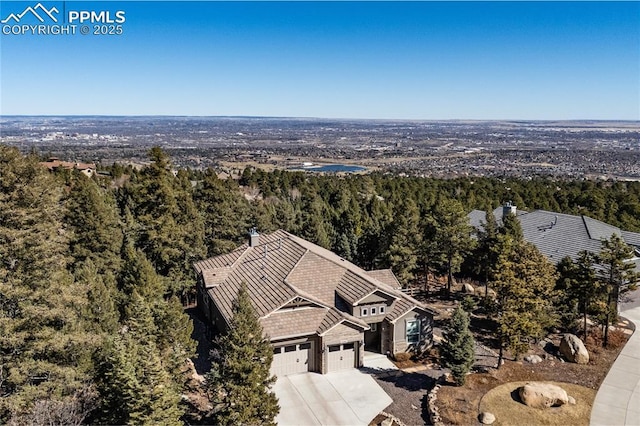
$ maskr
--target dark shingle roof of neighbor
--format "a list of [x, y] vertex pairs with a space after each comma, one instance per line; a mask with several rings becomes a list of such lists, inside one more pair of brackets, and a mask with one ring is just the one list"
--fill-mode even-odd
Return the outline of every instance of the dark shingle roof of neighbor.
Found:
[[[600, 252], [602, 240], [608, 239], [615, 233], [621, 236], [626, 243], [636, 247], [640, 247], [640, 233], [623, 231], [616, 227], [586, 216], [581, 216], [558, 213], [542, 210], [537, 210], [530, 213], [519, 211], [517, 216], [520, 222], [525, 240], [532, 243], [555, 264], [567, 256], [575, 260], [579, 252], [584, 250], [596, 253]], [[471, 225], [477, 228], [481, 228], [486, 218], [485, 211], [475, 210], [468, 215]], [[501, 221], [503, 209], [500, 207], [494, 211], [495, 218]]]
[[[358, 325], [363, 329], [369, 329], [366, 323], [340, 310], [376, 291], [382, 291], [396, 298], [388, 311], [388, 320], [393, 321], [413, 309], [418, 308], [431, 314], [436, 314], [417, 301], [394, 288], [397, 281], [391, 270], [375, 271], [371, 274], [332, 252], [282, 230], [260, 236], [259, 244], [254, 247], [244, 244], [229, 254], [217, 256], [195, 263], [194, 268], [202, 277], [209, 294], [226, 321], [230, 323], [232, 316], [232, 306], [242, 282], [246, 283], [253, 306], [259, 316], [267, 333], [274, 339], [294, 335], [315, 333], [320, 334], [345, 321]], [[275, 314], [280, 308], [301, 297], [311, 303], [313, 309], [304, 311], [294, 309]], [[310, 316], [302, 321], [305, 312]]]

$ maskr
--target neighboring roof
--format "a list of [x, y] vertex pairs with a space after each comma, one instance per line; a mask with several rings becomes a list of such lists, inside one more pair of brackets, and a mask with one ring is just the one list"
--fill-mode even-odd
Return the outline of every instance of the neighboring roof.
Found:
[[[636, 247], [640, 247], [640, 233], [623, 231], [616, 227], [586, 216], [571, 215], [541, 210], [537, 210], [529, 213], [518, 214], [518, 218], [521, 225], [525, 240], [534, 244], [539, 251], [556, 263], [567, 256], [575, 260], [579, 252], [584, 250], [594, 253], [600, 252], [602, 240], [608, 239], [614, 234], [621, 236], [626, 243]], [[480, 217], [484, 223], [485, 213], [475, 209], [468, 217], [472, 225], [476, 226]]]
[[[211, 298], [226, 321], [230, 323], [232, 315], [232, 306], [241, 284], [246, 283], [253, 306], [260, 318], [267, 333], [273, 338], [314, 333], [320, 334], [345, 321], [368, 330], [367, 324], [343, 311], [348, 306], [344, 303], [353, 305], [374, 292], [382, 292], [396, 299], [389, 310], [389, 315], [401, 315], [417, 307], [431, 314], [435, 313], [396, 289], [398, 281], [390, 270], [367, 272], [332, 252], [282, 230], [260, 236], [259, 243], [253, 247], [245, 244], [230, 253], [210, 258], [193, 264], [195, 271], [200, 274]], [[287, 308], [298, 297], [308, 300], [313, 306], [304, 310], [300, 308], [293, 309]], [[306, 313], [310, 316], [303, 319], [300, 312]], [[320, 321], [320, 312], [326, 312]], [[396, 303], [402, 299], [406, 303]]]
[[66, 162], [60, 160], [56, 158], [50, 158], [48, 161], [39, 163], [43, 166], [46, 167], [50, 170], [57, 168], [71, 169], [86, 170], [96, 170], [96, 165], [92, 163]]

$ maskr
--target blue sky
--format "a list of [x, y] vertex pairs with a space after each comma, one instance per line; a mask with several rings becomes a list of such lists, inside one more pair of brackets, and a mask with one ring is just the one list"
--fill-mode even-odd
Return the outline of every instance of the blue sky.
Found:
[[[351, 118], [429, 119], [640, 119], [640, 2], [173, 2], [65, 2], [66, 10], [126, 11], [123, 35], [0, 35], [0, 114], [47, 115], [239, 115]], [[0, 2], [0, 19], [38, 2]], [[62, 2], [42, 1], [44, 6], [62, 8]]]

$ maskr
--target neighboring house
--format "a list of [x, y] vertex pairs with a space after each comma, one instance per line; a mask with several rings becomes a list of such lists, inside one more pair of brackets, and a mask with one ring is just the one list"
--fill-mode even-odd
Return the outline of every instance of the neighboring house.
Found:
[[425, 349], [431, 345], [434, 312], [417, 301], [399, 291], [400, 285], [391, 270], [365, 271], [328, 250], [281, 230], [267, 235], [260, 235], [253, 230], [249, 236], [249, 241], [230, 253], [210, 258], [193, 264], [197, 277], [198, 303], [210, 323], [218, 333], [228, 329], [232, 316], [232, 306], [241, 284], [245, 283], [265, 334], [269, 337], [274, 348], [273, 373], [279, 376], [308, 371], [324, 373], [363, 366], [364, 350], [391, 354], [400, 352]]
[[39, 163], [51, 171], [60, 168], [71, 170], [77, 169], [88, 177], [91, 177], [96, 172], [96, 168], [95, 164], [91, 163], [67, 162], [59, 160], [58, 158], [53, 157], [44, 162]]
[[[502, 222], [502, 217], [510, 212], [515, 214], [521, 225], [525, 240], [532, 243], [555, 264], [567, 256], [573, 260], [577, 259], [579, 252], [585, 250], [596, 254], [600, 252], [602, 241], [610, 238], [614, 233], [619, 235], [626, 243], [635, 249], [635, 258], [630, 260], [636, 264], [636, 270], [640, 271], [640, 233], [625, 231], [616, 227], [583, 215], [571, 215], [539, 210], [528, 212], [519, 210], [508, 202], [505, 206], [497, 208], [493, 213], [498, 223]], [[472, 226], [479, 229], [486, 223], [486, 212], [474, 209], [468, 216]]]

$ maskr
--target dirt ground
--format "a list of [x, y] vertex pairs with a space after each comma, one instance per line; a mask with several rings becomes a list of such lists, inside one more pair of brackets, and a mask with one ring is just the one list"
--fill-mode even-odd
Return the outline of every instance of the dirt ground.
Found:
[[[602, 348], [599, 330], [593, 330], [593, 334], [587, 338], [586, 346], [590, 354], [590, 362], [586, 365], [581, 365], [565, 362], [556, 355], [561, 335], [551, 335], [548, 340], [532, 345], [528, 354], [536, 354], [542, 357], [543, 361], [537, 364], [531, 364], [524, 361], [507, 360], [499, 369], [489, 368], [486, 373], [480, 373], [472, 374], [467, 377], [467, 383], [462, 387], [449, 384], [442, 387], [438, 394], [437, 404], [444, 423], [462, 425], [479, 425], [478, 418], [480, 401], [487, 392], [496, 387], [510, 382], [533, 381], [545, 381], [571, 383], [591, 389], [597, 390], [625, 343], [628, 337], [622, 330], [610, 333], [610, 344], [608, 348]], [[513, 419], [512, 424], [520, 424], [523, 419]], [[592, 405], [593, 399], [587, 403]], [[588, 419], [584, 419], [584, 423], [588, 423]]]

